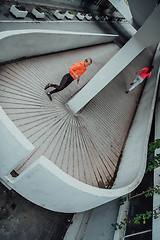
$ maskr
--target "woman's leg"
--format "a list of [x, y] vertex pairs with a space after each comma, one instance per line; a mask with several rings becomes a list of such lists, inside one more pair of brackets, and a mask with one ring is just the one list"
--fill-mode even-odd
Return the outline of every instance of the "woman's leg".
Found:
[[134, 81], [133, 80], [134, 84], [129, 90], [129, 92], [132, 90], [142, 82], [143, 80], [141, 77], [137, 76], [137, 77]]
[[139, 78], [138, 79], [139, 75], [137, 75], [137, 76], [133, 82], [134, 83], [136, 83], [137, 82]]
[[50, 87], [54, 87], [56, 89], [52, 91], [49, 93], [52, 94], [56, 92], [58, 92], [64, 89], [65, 88], [74, 80], [69, 73], [65, 75], [64, 75], [59, 85], [54, 84], [50, 84]]

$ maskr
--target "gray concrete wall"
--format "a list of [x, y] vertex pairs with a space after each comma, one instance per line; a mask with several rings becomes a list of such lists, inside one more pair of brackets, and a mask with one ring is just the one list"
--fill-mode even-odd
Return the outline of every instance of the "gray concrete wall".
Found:
[[1, 135], [0, 146], [0, 157], [1, 163], [0, 172], [0, 176], [4, 181], [4, 176], [5, 176], [11, 172], [17, 165], [21, 161], [34, 149], [34, 147], [24, 136], [18, 129], [11, 120], [10, 120], [1, 107], [0, 108], [0, 131]]
[[[152, 225], [153, 223], [152, 238], [154, 240], [159, 240], [160, 236], [160, 217], [158, 216], [158, 218], [156, 219], [153, 218], [152, 223], [153, 221]], [[158, 185], [159, 187], [160, 185], [160, 167], [154, 170], [154, 186]], [[159, 208], [160, 204], [160, 195], [157, 193], [154, 194], [153, 203], [153, 210]], [[156, 138], [154, 139], [160, 138], [160, 134], [159, 130], [156, 134]], [[156, 151], [156, 155], [158, 153], [159, 155], [160, 151]], [[157, 212], [158, 214], [159, 216], [160, 211], [159, 209]]]
[[[156, 101], [155, 118], [155, 140], [158, 139], [160, 139], [160, 106], [160, 102], [159, 98], [160, 94], [160, 88], [159, 86], [158, 94], [157, 103]], [[160, 227], [159, 229], [160, 223], [160, 217], [159, 217], [156, 219], [153, 218], [153, 224], [152, 239], [157, 240], [159, 240], [160, 236]], [[160, 167], [159, 167], [154, 170], [154, 186], [158, 185], [159, 187], [160, 185]], [[153, 199], [153, 210], [160, 206], [160, 194], [155, 193]], [[155, 155], [160, 154], [160, 149], [156, 149], [155, 154]], [[159, 213], [160, 213], [160, 210], [156, 212]]]
[[82, 33], [62, 31], [42, 30], [35, 30], [25, 30], [5, 31], [0, 33], [0, 50], [1, 54], [0, 58], [0, 62], [4, 62], [21, 58], [35, 56], [50, 53], [83, 47], [104, 43], [111, 42], [118, 36], [116, 35], [105, 34], [89, 33]]
[[6, 176], [6, 180], [9, 186], [14, 189], [20, 194], [27, 199], [36, 204], [47, 209], [54, 211], [70, 213], [79, 212], [85, 211], [94, 207], [96, 207], [108, 201], [110, 201], [116, 197], [116, 191], [102, 189], [93, 187], [83, 183], [73, 178], [64, 172], [54, 164], [45, 157], [43, 155], [38, 159], [26, 169], [17, 177], [15, 179], [10, 176]]

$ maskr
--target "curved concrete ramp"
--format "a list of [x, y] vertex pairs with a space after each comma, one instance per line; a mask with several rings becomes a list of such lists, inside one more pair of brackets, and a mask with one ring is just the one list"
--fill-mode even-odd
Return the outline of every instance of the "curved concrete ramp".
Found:
[[[65, 106], [66, 101], [88, 82], [94, 75], [118, 50], [116, 44], [108, 44], [98, 46], [52, 54], [48, 56], [34, 58], [1, 66], [0, 71], [0, 81], [1, 91], [0, 102], [2, 107], [6, 113], [29, 141], [35, 146], [35, 150], [15, 169], [20, 175], [15, 179], [6, 178], [11, 182], [12, 187], [24, 196], [39, 205], [46, 208], [57, 211], [70, 212], [75, 212], [84, 211], [104, 203], [122, 195], [131, 190], [127, 184], [121, 188], [110, 190], [97, 188], [111, 188], [118, 168], [120, 158], [141, 93], [143, 89], [144, 83], [138, 87], [129, 95], [125, 93], [130, 83], [134, 78], [137, 70], [151, 63], [155, 47], [149, 48], [144, 51], [134, 60], [87, 105], [78, 116], [74, 116]], [[51, 103], [47, 97], [43, 88], [49, 82], [59, 83], [61, 77], [68, 69], [71, 64], [78, 60], [82, 60], [87, 56], [92, 57], [94, 61], [82, 78], [79, 86], [74, 82], [65, 90], [54, 95]], [[49, 173], [58, 167], [57, 171], [62, 173], [57, 177], [52, 174], [51, 179]], [[59, 179], [63, 176], [59, 184], [63, 182], [61, 188], [57, 188], [58, 185], [54, 178]], [[41, 160], [37, 160], [43, 155], [50, 160], [48, 163]], [[34, 174], [31, 173], [35, 169]], [[59, 189], [59, 193], [55, 195]], [[64, 198], [66, 202], [64, 205]]]

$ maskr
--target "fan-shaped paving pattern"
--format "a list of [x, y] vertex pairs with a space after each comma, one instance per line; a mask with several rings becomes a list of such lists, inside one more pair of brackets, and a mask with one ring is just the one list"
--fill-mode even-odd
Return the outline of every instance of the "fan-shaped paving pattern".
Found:
[[[75, 178], [83, 182], [96, 187], [110, 187], [110, 182], [114, 176], [124, 143], [133, 115], [133, 110], [136, 106], [132, 99], [124, 106], [127, 97], [124, 93], [125, 79], [120, 83], [115, 79], [92, 100], [87, 105], [79, 115], [75, 116], [66, 108], [65, 103], [96, 74], [105, 63], [118, 51], [118, 47], [114, 43], [102, 45], [52, 54], [15, 62], [0, 67], [0, 102], [3, 109], [10, 118], [31, 143], [35, 146], [35, 150], [16, 168], [16, 172], [20, 173], [29, 165], [42, 155], [46, 156], [50, 160], [65, 172]], [[82, 76], [79, 85], [75, 81], [61, 92], [54, 94], [52, 103], [48, 98], [44, 90], [44, 86], [49, 82], [58, 84], [64, 74], [68, 72], [68, 68], [75, 62], [80, 60], [84, 60], [88, 55], [93, 59], [93, 64], [88, 68], [86, 73]]]

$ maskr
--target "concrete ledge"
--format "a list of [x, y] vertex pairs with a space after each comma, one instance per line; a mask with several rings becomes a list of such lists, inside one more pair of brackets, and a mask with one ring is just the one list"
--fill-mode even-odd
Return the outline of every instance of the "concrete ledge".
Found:
[[13, 178], [9, 176], [6, 176], [6, 180], [9, 186], [14, 189], [20, 194], [27, 199], [36, 204], [40, 206], [53, 211], [64, 212], [68, 213], [69, 212], [81, 212], [92, 208], [100, 205], [115, 198], [116, 191], [108, 190], [101, 189], [90, 186], [79, 181], [73, 178], [64, 172], [54, 164], [45, 157], [43, 155], [20, 174], [17, 178]]
[[[127, 220], [129, 209], [130, 201], [127, 199], [124, 203], [123, 205], [120, 205], [117, 219], [115, 222], [116, 223], [124, 222], [125, 217]], [[120, 240], [118, 239], [124, 240], [125, 237], [126, 227], [127, 224], [125, 223], [126, 224], [122, 225], [122, 229], [118, 229], [115, 231], [113, 240]]]
[[[155, 140], [158, 139], [160, 139], [160, 106], [160, 98], [159, 100], [160, 94], [160, 87], [159, 87], [157, 100], [156, 104], [155, 115]], [[159, 217], [156, 219], [153, 218], [152, 223], [153, 228], [152, 231], [152, 239], [157, 240], [159, 240], [160, 232], [160, 227], [159, 229], [160, 223], [160, 219]], [[159, 167], [154, 170], [154, 186], [158, 185], [159, 187], [160, 185], [160, 167]], [[160, 206], [160, 195], [156, 193], [155, 192], [153, 199], [153, 210]], [[155, 155], [160, 154], [160, 149], [158, 149], [155, 151]], [[159, 212], [160, 214], [160, 209]], [[158, 211], [157, 212], [158, 214]]]
[[[153, 218], [152, 222], [153, 226], [152, 233], [152, 239], [157, 240], [159, 240], [160, 232], [160, 227], [159, 229], [160, 223], [160, 219], [159, 217], [156, 219]], [[154, 170], [154, 186], [158, 185], [159, 187], [160, 185], [160, 167]], [[156, 193], [154, 194], [153, 203], [153, 210], [158, 208], [160, 205], [160, 195]], [[157, 213], [160, 214], [160, 210], [158, 210]], [[160, 151], [158, 152], [159, 154], [160, 152]]]
[[84, 233], [86, 229], [87, 224], [89, 220], [90, 216], [92, 212], [92, 210], [88, 211], [75, 214], [74, 215], [72, 222], [73, 220], [73, 222], [69, 227], [64, 237], [64, 240], [78, 240], [83, 239]]
[[56, 52], [83, 47], [110, 42], [114, 41], [114, 39], [119, 35], [104, 34], [73, 32], [50, 30], [43, 30], [31, 29], [29, 30], [20, 30], [8, 31], [0, 32], [0, 53], [1, 51], [0, 62], [2, 63], [13, 60], [17, 59], [30, 57]]
[[0, 149], [1, 160], [0, 177], [3, 178], [5, 174], [6, 175], [10, 173], [14, 168], [16, 166], [34, 149], [34, 147], [24, 136], [18, 129], [11, 120], [10, 120], [1, 107], [0, 108], [0, 130], [1, 134]]

